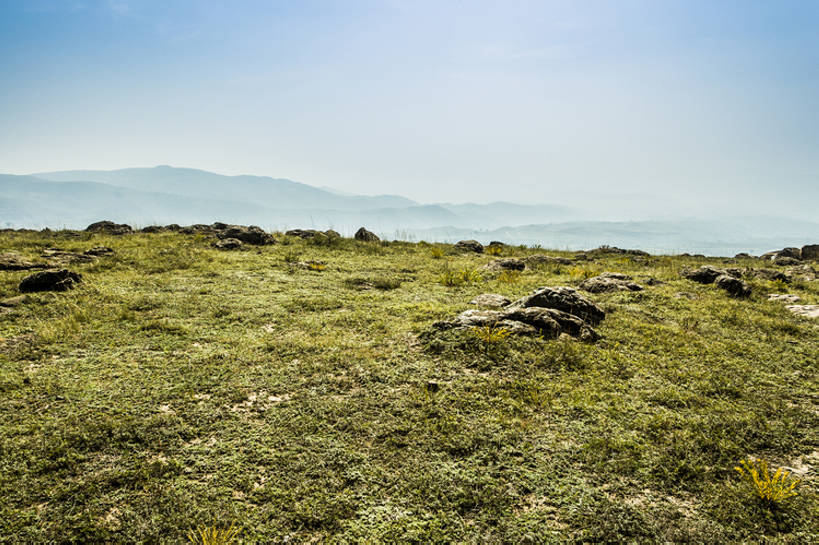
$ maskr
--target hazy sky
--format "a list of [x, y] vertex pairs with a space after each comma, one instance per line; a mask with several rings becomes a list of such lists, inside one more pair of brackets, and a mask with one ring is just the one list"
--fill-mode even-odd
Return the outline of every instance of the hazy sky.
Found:
[[357, 193], [399, 193], [421, 201], [486, 201], [552, 202], [563, 194], [646, 193], [687, 202], [705, 195], [738, 203], [782, 207], [819, 196], [819, 1], [577, 1], [557, 2], [353, 1], [273, 1], [0, 0], [0, 172], [19, 173], [78, 168], [108, 169], [163, 164], [201, 168], [222, 173], [271, 175]]

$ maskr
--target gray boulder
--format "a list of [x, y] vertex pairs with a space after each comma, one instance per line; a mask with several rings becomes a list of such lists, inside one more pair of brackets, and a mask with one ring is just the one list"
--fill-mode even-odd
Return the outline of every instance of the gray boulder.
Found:
[[76, 284], [81, 282], [81, 275], [70, 271], [66, 269], [50, 270], [37, 272], [22, 279], [19, 285], [19, 290], [24, 293], [43, 291], [66, 291], [73, 288]]

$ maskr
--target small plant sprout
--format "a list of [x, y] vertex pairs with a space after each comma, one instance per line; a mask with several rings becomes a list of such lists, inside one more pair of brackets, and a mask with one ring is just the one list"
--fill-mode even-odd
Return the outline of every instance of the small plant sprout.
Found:
[[504, 327], [500, 327], [495, 324], [489, 324], [482, 326], [477, 326], [472, 328], [473, 333], [479, 340], [488, 345], [502, 342], [510, 335], [510, 331]]
[[308, 261], [307, 266], [310, 270], [318, 272], [324, 271], [326, 268], [326, 264], [323, 263], [318, 261]]
[[238, 535], [238, 529], [232, 524], [227, 528], [218, 528], [213, 526], [207, 527], [203, 527], [189, 531], [187, 536], [190, 544], [199, 545], [229, 545], [235, 542]]
[[789, 471], [779, 468], [771, 475], [767, 461], [750, 459], [741, 461], [741, 465], [734, 468], [746, 482], [750, 484], [758, 498], [771, 507], [779, 504], [786, 499], [797, 495], [796, 487], [800, 484], [801, 480], [791, 476]]

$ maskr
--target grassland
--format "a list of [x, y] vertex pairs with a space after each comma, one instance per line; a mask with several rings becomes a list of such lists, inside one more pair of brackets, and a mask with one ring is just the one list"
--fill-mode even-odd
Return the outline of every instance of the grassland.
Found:
[[[755, 279], [750, 300], [732, 299], [719, 289], [680, 279], [680, 267], [722, 260], [681, 257], [634, 258], [616, 255], [447, 286], [440, 282], [446, 270], [475, 270], [493, 257], [457, 254], [447, 245], [339, 241], [319, 246], [297, 239], [243, 251], [217, 252], [204, 237], [173, 234], [111, 236], [61, 233], [0, 233], [0, 248], [35, 260], [46, 246], [82, 251], [99, 244], [112, 247], [116, 255], [69, 266], [84, 276], [83, 284], [69, 292], [35, 294], [0, 317], [0, 543], [183, 543], [192, 527], [237, 525], [242, 543], [381, 543], [743, 542], [806, 543], [819, 541], [817, 467], [819, 325], [764, 297], [783, 286]], [[583, 277], [606, 269], [664, 281], [643, 291], [589, 296], [607, 311], [597, 343], [508, 338], [488, 348], [468, 332], [428, 335], [431, 323], [465, 310], [472, 296], [489, 291], [516, 298], [542, 285], [577, 285]], [[733, 467], [749, 455], [805, 472], [799, 495], [772, 509], [758, 502]], [[819, 303], [819, 282], [801, 281], [787, 287], [808, 303]], [[14, 296], [24, 272], [0, 272], [0, 298]], [[541, 250], [507, 247], [503, 255], [521, 257]], [[325, 263], [325, 268], [297, 266], [308, 260]], [[737, 266], [761, 266], [748, 259]]]

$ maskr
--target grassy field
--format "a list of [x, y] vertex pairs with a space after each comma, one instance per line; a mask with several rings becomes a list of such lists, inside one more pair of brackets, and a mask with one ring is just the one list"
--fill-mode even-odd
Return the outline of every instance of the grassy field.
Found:
[[[240, 543], [382, 543], [743, 542], [809, 543], [819, 541], [818, 324], [765, 299], [783, 286], [755, 279], [750, 300], [733, 299], [717, 288], [680, 278], [681, 266], [723, 263], [718, 259], [613, 255], [446, 286], [440, 281], [446, 270], [477, 269], [494, 257], [453, 253], [451, 245], [338, 241], [325, 246], [279, 236], [280, 244], [230, 252], [213, 250], [205, 237], [171, 234], [111, 236], [59, 233], [0, 233], [0, 248], [35, 260], [49, 246], [81, 251], [100, 244], [114, 248], [116, 255], [68, 266], [83, 275], [83, 284], [69, 292], [35, 294], [0, 317], [0, 543], [184, 543], [191, 528], [236, 525]], [[488, 347], [469, 332], [429, 334], [431, 324], [468, 308], [471, 297], [491, 291], [515, 299], [540, 286], [577, 285], [584, 277], [603, 271], [625, 272], [639, 282], [649, 276], [665, 282], [638, 292], [588, 295], [608, 312], [595, 344], [513, 337]], [[761, 502], [733, 468], [750, 455], [804, 473], [797, 495], [773, 507]], [[785, 288], [809, 303], [819, 303], [819, 281], [798, 281]], [[0, 299], [15, 296], [23, 272], [0, 271]], [[502, 255], [523, 257], [543, 250], [507, 247]], [[297, 264], [310, 259], [327, 264], [309, 268]], [[752, 258], [731, 266], [763, 266]]]

